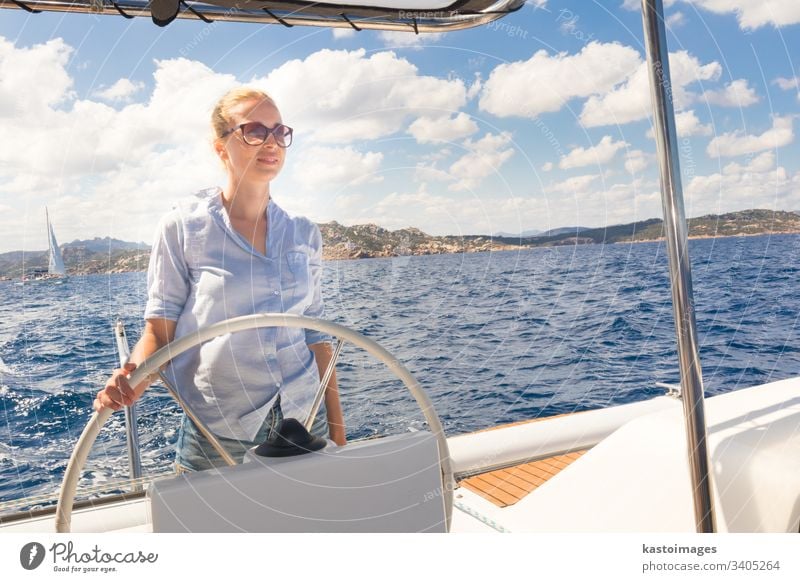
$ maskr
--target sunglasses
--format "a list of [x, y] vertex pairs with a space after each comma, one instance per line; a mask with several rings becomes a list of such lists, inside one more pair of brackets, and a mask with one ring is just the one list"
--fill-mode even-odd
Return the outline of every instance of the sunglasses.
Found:
[[259, 146], [265, 143], [271, 134], [274, 138], [279, 147], [286, 148], [290, 146], [292, 141], [293, 129], [282, 124], [277, 124], [274, 128], [269, 128], [259, 122], [248, 122], [228, 130], [219, 137], [225, 137], [233, 133], [238, 130], [241, 131], [243, 141], [248, 145]]

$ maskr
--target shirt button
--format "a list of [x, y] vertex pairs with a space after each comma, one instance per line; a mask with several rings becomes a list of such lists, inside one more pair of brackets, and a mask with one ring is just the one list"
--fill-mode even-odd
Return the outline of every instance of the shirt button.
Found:
[[280, 388], [281, 387], [281, 383], [279, 382], [277, 382], [276, 385], [277, 388]]
[[275, 295], [279, 295], [279, 291], [278, 290], [274, 290], [276, 291], [273, 291], [274, 296]]

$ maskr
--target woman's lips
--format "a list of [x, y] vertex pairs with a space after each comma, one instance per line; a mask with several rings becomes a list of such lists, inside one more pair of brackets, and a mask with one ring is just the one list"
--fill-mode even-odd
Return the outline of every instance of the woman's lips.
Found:
[[268, 164], [277, 164], [279, 160], [278, 159], [277, 157], [260, 157], [256, 159], [260, 162]]

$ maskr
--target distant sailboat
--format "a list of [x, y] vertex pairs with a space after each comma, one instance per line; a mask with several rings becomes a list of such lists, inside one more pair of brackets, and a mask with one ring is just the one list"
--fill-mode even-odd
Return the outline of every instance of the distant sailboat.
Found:
[[46, 207], [46, 214], [49, 239], [49, 256], [48, 275], [62, 277], [66, 276], [66, 271], [61, 251], [58, 245], [52, 225], [49, 220], [49, 214]]
[[49, 214], [46, 207], [46, 212], [47, 230], [48, 234], [49, 254], [48, 268], [46, 270], [42, 268], [32, 270], [29, 275], [23, 277], [23, 281], [31, 281], [56, 280], [61, 283], [67, 277], [66, 270], [61, 251], [58, 245], [52, 225], [49, 219]]

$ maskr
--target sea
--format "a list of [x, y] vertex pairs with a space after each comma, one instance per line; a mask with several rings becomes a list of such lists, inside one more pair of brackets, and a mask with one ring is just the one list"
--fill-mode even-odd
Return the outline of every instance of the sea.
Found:
[[[662, 243], [641, 243], [553, 247], [512, 251], [327, 262], [324, 271], [326, 318], [347, 326], [382, 344], [413, 373], [431, 398], [449, 436], [511, 422], [644, 400], [665, 393], [657, 382], [678, 384], [679, 376], [667, 261]], [[146, 291], [146, 273], [73, 276], [60, 284], [0, 282], [0, 502], [56, 494], [74, 444], [91, 416], [93, 398], [119, 361], [111, 326], [121, 319], [133, 343], [141, 331]], [[800, 234], [691, 240], [690, 246], [698, 336], [706, 395], [712, 395], [800, 375], [800, 338], [798, 334], [800, 258]], [[422, 429], [426, 422], [404, 386], [381, 364], [352, 345], [345, 346], [337, 368], [349, 440]], [[144, 474], [159, 474], [171, 470], [181, 410], [162, 387], [153, 386], [137, 404]], [[103, 428], [88, 461], [79, 488], [112, 484], [128, 476], [123, 413], [118, 411]]]

